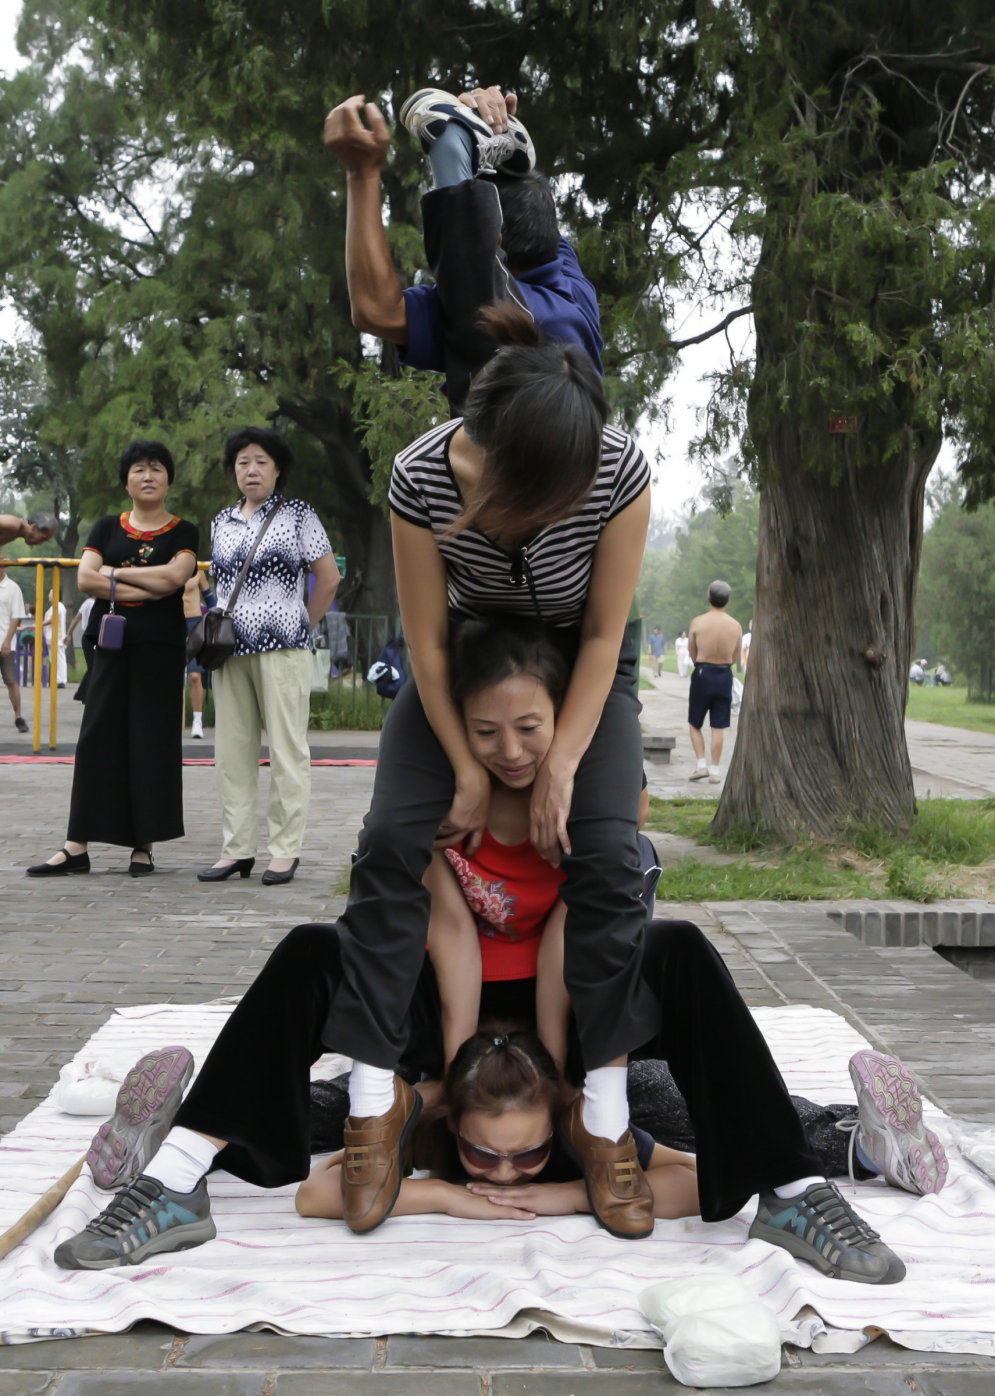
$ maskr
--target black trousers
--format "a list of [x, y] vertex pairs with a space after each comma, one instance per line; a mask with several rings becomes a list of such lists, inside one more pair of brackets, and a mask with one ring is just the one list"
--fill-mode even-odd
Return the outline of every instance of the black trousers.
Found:
[[485, 179], [475, 179], [428, 192], [421, 201], [426, 257], [435, 278], [442, 315], [446, 392], [453, 416], [459, 415], [473, 376], [495, 353], [496, 343], [478, 324], [480, 309], [496, 301], [512, 302], [531, 317], [531, 312], [508, 268], [500, 244], [503, 217], [497, 187]]
[[[711, 1222], [734, 1215], [757, 1190], [821, 1172], [770, 1052], [718, 954], [691, 922], [657, 922], [646, 927], [644, 973], [656, 1010], [658, 1032], [645, 1045], [646, 1053], [665, 1057], [687, 1106], [697, 1144], [702, 1217]], [[300, 925], [279, 945], [225, 1025], [175, 1119], [174, 1123], [230, 1141], [216, 1164], [259, 1186], [280, 1186], [305, 1178], [310, 1164], [310, 1067], [329, 1043], [336, 995], [342, 971], [340, 935], [333, 925]]]
[[78, 842], [96, 841], [130, 847], [184, 836], [182, 800], [182, 710], [185, 657], [182, 643], [136, 643], [114, 651], [95, 648], [88, 673], [85, 706], [76, 751], [67, 839]]
[[[430, 900], [422, 882], [434, 837], [453, 799], [454, 779], [450, 764], [426, 718], [414, 682], [409, 680], [392, 704], [382, 732], [371, 808], [365, 820], [351, 874], [348, 904], [338, 923], [342, 970], [328, 1047], [387, 1070], [395, 1068], [407, 1043], [406, 1016], [425, 950]], [[642, 872], [636, 834], [642, 763], [639, 705], [632, 684], [633, 654], [624, 651], [595, 735], [577, 770], [568, 827], [573, 851], [563, 862], [567, 877], [561, 892], [567, 905], [564, 976], [574, 1010], [584, 1065], [589, 1069], [603, 1065], [649, 1038], [658, 1024], [652, 1000], [641, 975]]]

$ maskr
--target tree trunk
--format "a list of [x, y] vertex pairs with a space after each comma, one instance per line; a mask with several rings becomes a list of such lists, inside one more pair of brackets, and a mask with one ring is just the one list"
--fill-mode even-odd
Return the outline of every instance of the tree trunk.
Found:
[[855, 822], [894, 828], [908, 827], [916, 811], [904, 729], [904, 715], [913, 633], [915, 592], [922, 533], [924, 485], [939, 445], [912, 442], [885, 466], [856, 468], [846, 462], [837, 481], [828, 472], [805, 469], [805, 443], [793, 424], [783, 419], [769, 444], [780, 469], [762, 491], [753, 636], [737, 742], [714, 827], [717, 832], [750, 827], [765, 841], [790, 844], [809, 837], [834, 838]]

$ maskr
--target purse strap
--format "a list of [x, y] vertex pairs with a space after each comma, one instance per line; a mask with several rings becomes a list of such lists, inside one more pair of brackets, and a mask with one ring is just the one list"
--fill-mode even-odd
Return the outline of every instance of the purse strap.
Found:
[[115, 614], [115, 604], [116, 582], [115, 569], [112, 568], [110, 574], [110, 599], [109, 614]]
[[281, 500], [266, 519], [263, 524], [243, 563], [228, 602], [224, 609], [224, 614], [231, 618], [239, 594], [255, 555], [268, 528], [282, 508], [285, 501]]

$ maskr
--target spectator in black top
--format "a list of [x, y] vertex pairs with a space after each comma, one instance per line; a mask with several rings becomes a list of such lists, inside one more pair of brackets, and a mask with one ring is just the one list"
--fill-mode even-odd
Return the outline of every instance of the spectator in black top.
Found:
[[26, 870], [34, 877], [90, 872], [88, 845], [93, 840], [131, 848], [130, 875], [143, 876], [153, 872], [152, 844], [183, 836], [181, 726], [186, 631], [181, 590], [195, 569], [198, 543], [197, 527], [167, 511], [165, 500], [176, 470], [169, 449], [160, 442], [137, 440], [128, 445], [120, 461], [119, 478], [131, 501], [131, 509], [99, 519], [90, 533], [78, 570], [79, 589], [95, 598], [85, 635], [97, 642], [102, 618], [110, 611], [112, 582], [116, 609], [126, 618], [123, 647], [115, 649], [96, 648], [77, 748], [67, 837], [64, 847], [49, 859]]

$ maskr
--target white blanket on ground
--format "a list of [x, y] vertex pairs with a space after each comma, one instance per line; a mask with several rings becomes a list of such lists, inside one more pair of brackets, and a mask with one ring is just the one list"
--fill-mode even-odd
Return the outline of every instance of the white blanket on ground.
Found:
[[[659, 1280], [692, 1276], [706, 1266], [742, 1278], [779, 1316], [784, 1340], [825, 1351], [853, 1351], [880, 1331], [916, 1350], [995, 1354], [995, 1188], [953, 1153], [948, 1184], [937, 1197], [917, 1198], [876, 1181], [858, 1185], [854, 1205], [906, 1261], [909, 1276], [899, 1286], [875, 1287], [831, 1280], [777, 1248], [747, 1237], [753, 1205], [725, 1224], [658, 1220], [653, 1238], [633, 1244], [614, 1240], [587, 1217], [477, 1223], [443, 1217], [392, 1218], [371, 1236], [353, 1236], [341, 1223], [299, 1218], [293, 1207], [294, 1188], [261, 1191], [223, 1172], [212, 1174], [209, 1187], [219, 1237], [201, 1248], [154, 1258], [144, 1266], [89, 1272], [63, 1272], [50, 1259], [57, 1244], [80, 1229], [108, 1200], [84, 1173], [54, 1214], [0, 1264], [0, 1343], [124, 1330], [139, 1319], [154, 1319], [192, 1333], [217, 1334], [261, 1326], [292, 1334], [363, 1336], [397, 1333], [522, 1336], [540, 1325], [560, 1340], [606, 1346], [655, 1347], [659, 1341], [638, 1306], [639, 1292]], [[825, 1103], [853, 1099], [846, 1061], [865, 1042], [843, 1019], [825, 1010], [794, 1006], [754, 1011], [791, 1091]], [[85, 1151], [97, 1121], [61, 1114], [48, 1099], [0, 1143], [0, 1233]], [[185, 1042], [200, 1064], [232, 1005], [162, 1005], [123, 1010], [106, 1023], [79, 1055], [129, 1064], [150, 1048]], [[945, 1116], [927, 1106], [931, 1126], [950, 1139]]]

